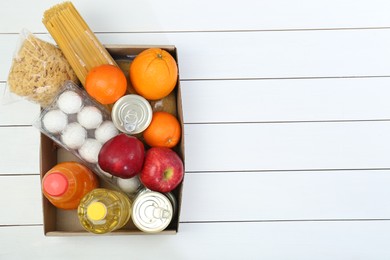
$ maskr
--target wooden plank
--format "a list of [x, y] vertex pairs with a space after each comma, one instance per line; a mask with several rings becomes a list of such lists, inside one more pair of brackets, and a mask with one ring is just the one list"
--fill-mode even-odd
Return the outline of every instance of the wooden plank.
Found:
[[185, 81], [181, 82], [182, 91], [184, 118], [184, 123], [229, 122], [272, 122], [303, 121], [350, 120], [367, 120], [390, 119], [390, 103], [387, 98], [390, 93], [390, 78], [338, 78], [336, 79], [320, 79], [304, 80], [300, 79], [288, 80], [235, 80]]
[[0, 83], [0, 126], [11, 125], [31, 125], [34, 120], [39, 116], [40, 109], [39, 105], [33, 103], [18, 97], [18, 96], [10, 94], [8, 91], [6, 92], [4, 83]]
[[[322, 169], [349, 169], [386, 168], [390, 167], [386, 154], [390, 153], [388, 144], [390, 137], [390, 121], [382, 122], [313, 123], [263, 124], [231, 124], [185, 125], [186, 159], [186, 171], [231, 171], [254, 170], [299, 170]], [[39, 131], [32, 127], [0, 127], [0, 173], [39, 173]]]
[[[371, 30], [314, 31], [287, 31], [252, 32], [188, 33], [121, 33], [97, 34], [101, 41], [106, 44], [176, 45], [178, 49], [181, 80], [198, 79], [227, 79], [260, 78], [333, 77], [380, 76], [390, 76], [390, 29]], [[3, 57], [4, 63], [0, 71], [0, 81], [4, 81], [8, 73], [17, 39], [17, 35], [0, 35], [0, 56]]]
[[210, 173], [188, 173], [185, 177], [181, 218], [181, 222], [216, 221], [241, 221], [274, 220], [314, 220], [345, 219], [349, 220], [358, 219], [390, 219], [390, 209], [386, 198], [390, 197], [390, 192], [388, 188], [390, 184], [390, 170], [360, 171], [282, 172], [232, 172]]
[[[177, 0], [169, 0], [162, 2], [155, 0], [143, 1], [139, 2], [135, 1], [129, 2], [125, 0], [112, 0], [109, 5], [104, 1], [94, 1], [93, 4], [80, 0], [72, 1], [86, 21], [95, 31], [104, 32], [162, 31], [204, 31], [227, 30], [254, 30], [295, 29], [365, 27], [378, 27], [390, 25], [390, 19], [387, 12], [390, 6], [387, 0], [365, 0], [361, 1], [345, 0], [341, 2], [336, 0], [321, 1], [297, 0], [252, 1], [248, 0], [227, 2], [222, 0], [204, 1], [188, 0], [184, 2]], [[45, 28], [41, 22], [44, 11], [59, 2], [51, 0], [41, 0], [33, 5], [27, 0], [3, 0], [0, 15], [5, 22], [0, 24], [0, 31], [8, 33], [14, 33], [26, 27], [35, 32], [46, 32]]]
[[0, 189], [1, 193], [0, 200], [0, 206], [3, 210], [3, 214], [0, 215], [0, 225], [15, 225], [38, 224], [43, 224], [42, 213], [42, 199], [40, 189], [40, 180], [38, 175], [32, 175], [30, 176], [0, 176]]
[[[263, 173], [259, 172], [187, 173], [184, 184], [181, 216], [180, 221], [184, 223], [191, 222], [251, 221], [332, 220], [361, 220], [366, 219], [373, 220], [390, 219], [390, 210], [387, 199], [390, 195], [389, 187], [390, 183], [390, 170], [364, 171], [278, 172]], [[37, 224], [42, 224], [41, 197], [39, 175], [30, 176], [0, 176], [0, 205], [9, 212], [0, 216], [0, 225]], [[21, 214], [19, 209], [21, 205], [26, 205], [22, 209], [29, 214]]]
[[[355, 222], [297, 222], [251, 223], [221, 223], [199, 224], [183, 224], [177, 235], [130, 236], [103, 236], [99, 237], [45, 238], [41, 227], [0, 227], [0, 235], [3, 239], [0, 255], [3, 259], [54, 259], [63, 259], [80, 258], [93, 259], [122, 258], [128, 255], [137, 256], [137, 259], [158, 259], [163, 255], [163, 259], [186, 259], [190, 260], [207, 259], [274, 259], [309, 260], [313, 259], [324, 260], [333, 259], [337, 260], [346, 259], [368, 259], [385, 260], [390, 258], [389, 244], [390, 236], [390, 221], [357, 221]], [[96, 250], [103, 247], [105, 250]]]
[[35, 174], [39, 173], [39, 156], [40, 134], [39, 130], [31, 126], [27, 127], [0, 127], [0, 174]]
[[186, 171], [246, 171], [269, 170], [303, 170], [326, 169], [356, 169], [379, 168], [390, 168], [390, 162], [388, 158], [390, 151], [390, 121], [382, 122], [346, 122], [300, 123], [279, 123], [217, 124], [198, 124], [185, 125], [186, 165]]
[[[347, 79], [283, 80], [250, 80], [214, 81], [182, 81], [182, 90], [184, 117], [185, 123], [228, 122], [263, 122], [296, 121], [353, 120], [378, 120], [390, 118], [390, 105], [388, 101], [390, 78], [345, 78]], [[0, 105], [0, 125], [30, 125], [39, 113], [39, 106], [27, 101], [18, 101]], [[6, 84], [0, 84], [0, 101]]]

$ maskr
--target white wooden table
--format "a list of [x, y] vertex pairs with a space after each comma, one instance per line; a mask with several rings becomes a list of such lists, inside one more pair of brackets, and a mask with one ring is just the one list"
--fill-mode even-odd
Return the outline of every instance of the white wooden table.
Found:
[[[386, 0], [271, 0], [212, 1], [192, 0], [139, 1], [129, 0], [91, 1], [73, 0], [76, 7], [104, 44], [168, 44], [178, 46], [181, 82], [183, 92], [186, 150], [186, 171], [179, 233], [175, 235], [99, 237], [44, 237], [42, 227], [42, 213], [39, 177], [39, 132], [30, 125], [40, 109], [35, 104], [20, 102], [0, 107], [0, 259], [145, 259], [338, 259], [390, 259], [390, 2]], [[25, 27], [45, 39], [49, 38], [41, 20], [43, 12], [58, 1], [3, 0], [0, 5], [0, 93], [4, 88], [19, 31]]]

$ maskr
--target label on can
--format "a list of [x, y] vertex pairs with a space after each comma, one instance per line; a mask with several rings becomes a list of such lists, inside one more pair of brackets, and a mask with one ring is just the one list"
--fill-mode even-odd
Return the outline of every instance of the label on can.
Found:
[[165, 229], [170, 223], [173, 217], [174, 213], [174, 207], [171, 201], [168, 197], [161, 193], [148, 190], [143, 190], [138, 194], [133, 203], [132, 216], [133, 221], [136, 227], [142, 231], [150, 233], [154, 233], [159, 232]]
[[126, 95], [120, 98], [114, 105], [111, 113], [112, 121], [117, 128], [122, 132], [129, 134], [137, 134], [143, 132], [149, 125], [152, 119], [152, 114], [153, 114], [151, 106], [148, 101], [144, 98], [138, 95], [134, 94], [129, 94], [131, 95]]

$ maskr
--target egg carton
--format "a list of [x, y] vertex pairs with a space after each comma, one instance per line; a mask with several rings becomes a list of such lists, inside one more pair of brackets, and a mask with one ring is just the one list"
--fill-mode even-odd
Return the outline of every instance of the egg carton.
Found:
[[82, 89], [72, 81], [67, 81], [49, 106], [42, 110], [39, 117], [34, 121], [33, 125], [60, 146], [72, 153], [81, 160], [81, 162], [103, 179], [113, 184], [116, 182], [112, 175], [101, 170], [98, 164], [98, 155], [104, 143], [119, 133], [117, 129], [111, 120], [110, 113], [100, 104], [94, 100]]

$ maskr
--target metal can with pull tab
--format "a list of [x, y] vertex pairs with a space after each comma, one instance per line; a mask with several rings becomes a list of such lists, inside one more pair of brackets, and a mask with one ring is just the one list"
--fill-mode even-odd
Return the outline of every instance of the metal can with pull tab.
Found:
[[169, 193], [165, 194], [153, 191], [146, 189], [142, 189], [138, 194], [135, 199], [133, 203], [132, 212], [132, 216], [133, 222], [137, 228], [144, 232], [151, 233], [156, 233], [162, 231], [167, 228], [171, 221], [175, 213], [176, 209], [176, 201], [173, 195]]
[[141, 96], [134, 94], [130, 94], [122, 97], [116, 101], [112, 109], [111, 115], [112, 121], [118, 130], [125, 133], [130, 134], [137, 134], [142, 132], [148, 127], [151, 122], [153, 112], [151, 106], [147, 100]]

